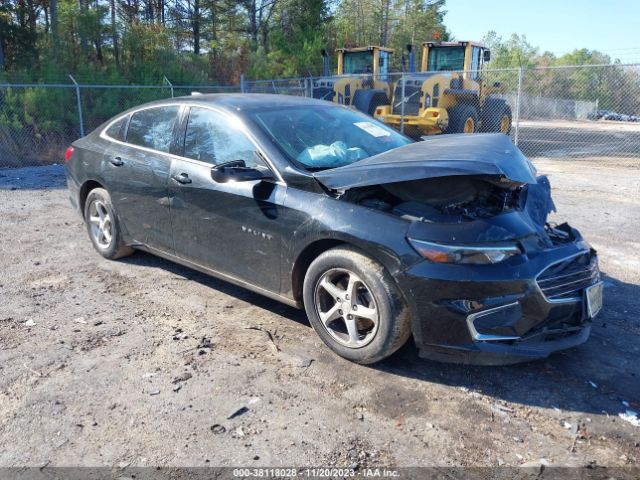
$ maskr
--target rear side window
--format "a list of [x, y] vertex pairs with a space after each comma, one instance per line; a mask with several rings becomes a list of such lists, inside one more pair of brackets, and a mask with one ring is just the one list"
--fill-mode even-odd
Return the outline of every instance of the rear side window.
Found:
[[111, 138], [117, 140], [124, 141], [125, 137], [125, 132], [126, 124], [128, 119], [128, 115], [114, 122], [106, 131], [106, 134]]
[[164, 152], [169, 152], [173, 138], [173, 132], [174, 126], [179, 110], [180, 106], [166, 106], [146, 109], [137, 112], [132, 115], [127, 132], [127, 142], [136, 145]]

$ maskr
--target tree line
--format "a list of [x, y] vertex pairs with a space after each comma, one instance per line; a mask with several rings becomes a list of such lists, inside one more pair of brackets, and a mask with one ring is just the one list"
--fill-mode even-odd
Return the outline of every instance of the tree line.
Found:
[[[0, 83], [70, 83], [69, 72], [81, 83], [147, 84], [160, 85], [168, 78], [174, 85], [215, 84], [238, 85], [242, 72], [249, 79], [270, 79], [284, 77], [319, 75], [322, 71], [321, 48], [331, 52], [337, 47], [377, 44], [394, 48], [390, 69], [399, 72], [405, 45], [436, 39], [449, 40], [454, 37], [444, 23], [445, 0], [0, 0]], [[628, 114], [640, 114], [640, 69], [622, 66], [600, 52], [583, 49], [559, 56], [537, 50], [524, 36], [514, 35], [505, 39], [490, 31], [483, 40], [493, 51], [489, 69], [526, 68], [521, 88], [525, 94], [556, 98], [597, 101], [600, 108]], [[4, 157], [23, 161], [26, 157], [60, 159], [60, 149], [79, 136], [76, 92], [71, 88], [36, 88], [0, 88], [0, 165]], [[80, 95], [86, 132], [125, 108], [170, 95], [169, 89], [107, 89], [83, 88]], [[518, 76], [514, 71], [490, 72], [488, 80], [501, 82], [508, 93], [516, 90]], [[613, 63], [608, 68], [538, 68]], [[462, 40], [480, 40], [467, 38], [464, 32], [456, 32]], [[189, 93], [187, 89], [176, 89], [176, 95]]]
[[[524, 35], [514, 34], [504, 39], [491, 30], [482, 40], [491, 49], [492, 57], [490, 69], [509, 69], [524, 68], [522, 90], [527, 95], [552, 98], [581, 100], [597, 102], [599, 109], [608, 110], [631, 115], [640, 115], [640, 66], [623, 66], [620, 61], [596, 50], [580, 49], [559, 56], [549, 52], [542, 52], [528, 41]], [[517, 76], [515, 71], [490, 73], [493, 79], [501, 80], [509, 91], [515, 91]]]
[[[394, 47], [400, 52], [406, 43], [419, 43], [433, 38], [436, 33], [445, 40], [450, 36], [443, 23], [445, 0], [0, 0], [0, 71], [7, 77], [22, 75], [42, 80], [72, 73], [79, 76], [142, 83], [159, 82], [165, 76], [178, 83], [210, 82], [217, 83], [237, 83], [241, 72], [254, 79], [318, 74], [322, 71], [321, 48], [330, 51], [339, 46], [377, 44]], [[400, 56], [396, 55], [393, 67], [400, 68]]]

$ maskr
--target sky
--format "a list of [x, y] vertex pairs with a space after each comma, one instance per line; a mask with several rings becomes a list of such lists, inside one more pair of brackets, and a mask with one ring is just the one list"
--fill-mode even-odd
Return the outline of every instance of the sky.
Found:
[[619, 59], [624, 63], [640, 62], [640, 0], [515, 0], [511, 1], [499, 0], [447, 0], [444, 10], [448, 12], [443, 21], [456, 40], [467, 40], [480, 41], [488, 31], [495, 30], [504, 40], [513, 33], [524, 34], [530, 44], [539, 48], [541, 52], [548, 51], [558, 55], [582, 48], [595, 49]]

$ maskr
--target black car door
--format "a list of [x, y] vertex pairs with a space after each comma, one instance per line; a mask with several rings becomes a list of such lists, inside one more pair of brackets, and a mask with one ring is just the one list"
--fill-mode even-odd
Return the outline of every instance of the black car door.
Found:
[[119, 142], [116, 148], [110, 149], [107, 167], [108, 182], [112, 199], [120, 220], [132, 241], [144, 245], [167, 252], [172, 252], [173, 242], [170, 221], [170, 213], [167, 186], [171, 162], [170, 152], [175, 148], [175, 140], [174, 131], [181, 106], [170, 105], [143, 109], [132, 114], [126, 134], [126, 143]]
[[286, 186], [279, 180], [259, 180], [218, 183], [212, 179], [211, 169], [216, 165], [236, 160], [243, 160], [247, 166], [267, 166], [256, 154], [256, 146], [243, 131], [238, 119], [226, 113], [203, 107], [191, 107], [185, 122], [184, 148], [183, 159], [174, 159], [171, 166], [169, 189], [174, 245], [176, 255], [205, 267], [274, 292], [280, 292], [280, 260], [283, 237], [280, 217], [286, 193]]

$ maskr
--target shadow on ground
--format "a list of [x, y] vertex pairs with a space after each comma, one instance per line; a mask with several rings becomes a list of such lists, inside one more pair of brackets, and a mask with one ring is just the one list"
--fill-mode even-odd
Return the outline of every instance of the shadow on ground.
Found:
[[183, 277], [188, 280], [195, 281], [210, 288], [217, 290], [223, 293], [261, 308], [283, 316], [289, 319], [305, 325], [310, 326], [305, 313], [302, 311], [248, 290], [192, 269], [145, 252], [137, 252], [133, 255], [122, 259], [119, 261], [133, 265], [158, 268], [168, 271], [178, 276]]
[[[388, 359], [370, 367], [353, 366], [353, 368], [369, 368], [390, 375], [428, 382], [466, 388], [501, 400], [534, 406], [595, 414], [604, 413], [615, 415], [626, 410], [621, 401], [631, 402], [631, 409], [640, 399], [640, 349], [637, 344], [637, 320], [640, 309], [640, 287], [605, 276], [605, 308], [595, 320], [590, 339], [582, 346], [557, 353], [546, 359], [517, 365], [496, 367], [480, 367], [439, 363], [420, 358], [413, 341], [409, 341], [402, 349]], [[307, 326], [309, 323], [304, 312], [220, 280], [149, 254], [141, 252], [122, 260], [132, 265], [161, 268]], [[416, 393], [415, 403], [417, 409], [422, 408], [424, 397]], [[404, 398], [399, 394], [405, 409], [412, 403], [411, 394]], [[329, 354], [326, 358], [342, 361]], [[393, 388], [386, 383], [384, 389]], [[308, 335], [316, 335], [309, 329]]]

